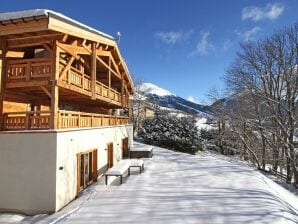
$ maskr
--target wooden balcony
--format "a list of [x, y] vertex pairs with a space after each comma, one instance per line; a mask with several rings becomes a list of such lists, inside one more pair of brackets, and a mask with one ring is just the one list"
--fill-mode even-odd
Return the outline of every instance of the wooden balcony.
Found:
[[[91, 84], [91, 77], [83, 73], [77, 69], [71, 66], [65, 71], [65, 75], [62, 75], [61, 81], [63, 81], [57, 84], [65, 88], [69, 88], [75, 91], [79, 91], [79, 92], [84, 94], [90, 96], [92, 95]], [[115, 90], [96, 80], [96, 84], [95, 89], [96, 99], [102, 99], [108, 101], [112, 101], [117, 104], [121, 105], [121, 94]], [[64, 64], [60, 64], [61, 73], [65, 69], [65, 65]]]
[[33, 79], [44, 78], [48, 78], [51, 76], [52, 68], [51, 62], [49, 59], [43, 58], [38, 58], [34, 59], [28, 59], [8, 60], [7, 63], [7, 81], [11, 81], [26, 80], [28, 81]]
[[[95, 127], [108, 126], [125, 125], [130, 123], [129, 117], [98, 114], [86, 113], [81, 112], [63, 111], [58, 111], [58, 129], [77, 128]], [[50, 122], [51, 116], [50, 111], [35, 111], [31, 112], [18, 112], [4, 113], [3, 122], [3, 131], [29, 130], [41, 130], [50, 129]]]
[[[6, 78], [7, 88], [21, 87], [30, 87], [30, 83], [34, 87], [38, 81], [43, 81], [43, 86], [45, 83], [50, 84], [52, 69], [52, 63], [50, 59], [46, 58], [35, 58], [33, 59], [27, 59], [7, 60], [6, 73]], [[85, 74], [79, 70], [71, 66], [67, 66], [66, 64], [60, 63], [59, 72], [60, 70], [60, 77], [57, 84], [60, 87], [65, 88], [70, 90], [90, 97], [91, 99], [92, 93], [92, 84], [91, 77]], [[120, 106], [128, 107], [128, 96], [120, 96], [122, 94], [97, 80], [95, 82], [95, 100], [101, 100], [115, 105]]]
[[58, 120], [58, 127], [61, 128], [76, 128], [91, 127], [112, 126], [123, 125], [131, 123], [129, 117], [120, 116], [116, 116], [99, 114], [87, 113], [77, 112], [63, 111], [59, 111]]

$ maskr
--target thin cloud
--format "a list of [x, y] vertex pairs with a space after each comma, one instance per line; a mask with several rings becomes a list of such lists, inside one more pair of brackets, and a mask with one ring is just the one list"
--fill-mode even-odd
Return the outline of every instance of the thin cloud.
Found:
[[211, 43], [209, 39], [210, 33], [210, 32], [206, 31], [208, 32], [202, 32], [200, 39], [196, 47], [195, 51], [193, 51], [190, 55], [190, 56], [194, 56], [194, 55], [198, 54], [202, 56], [205, 55], [209, 55], [210, 53], [215, 51], [215, 46]]
[[162, 42], [166, 44], [173, 45], [179, 42], [180, 41], [185, 41], [189, 39], [193, 32], [193, 30], [190, 30], [186, 32], [181, 31], [177, 32], [172, 31], [170, 32], [157, 32], [153, 35], [158, 39], [162, 41]]
[[243, 8], [242, 13], [242, 20], [246, 20], [250, 19], [254, 21], [264, 20], [265, 19], [274, 20], [280, 16], [283, 12], [285, 8], [283, 4], [279, 3], [276, 3], [272, 4], [268, 3], [265, 7], [250, 6]]
[[245, 40], [246, 41], [254, 40], [258, 34], [261, 30], [261, 28], [257, 26], [249, 30], [247, 30], [243, 32], [235, 31], [237, 34], [239, 36]]
[[222, 50], [224, 51], [228, 51], [232, 46], [233, 48], [234, 43], [229, 39], [225, 40], [222, 46]]

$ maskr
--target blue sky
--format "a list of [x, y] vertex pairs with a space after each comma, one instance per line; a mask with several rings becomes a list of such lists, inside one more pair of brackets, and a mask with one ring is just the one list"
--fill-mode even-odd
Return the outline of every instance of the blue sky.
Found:
[[249, 0], [208, 0], [204, 1], [192, 0], [121, 0], [105, 1], [95, 0], [81, 1], [35, 0], [10, 0], [1, 2], [1, 12], [39, 8], [47, 8], [64, 14], [85, 24], [114, 36], [120, 31], [121, 35], [120, 48], [133, 76], [141, 79], [145, 82], [151, 82], [180, 96], [202, 102], [206, 97], [208, 90], [213, 87], [221, 88], [224, 86], [222, 77], [235, 55], [240, 43], [249, 40], [255, 40], [271, 34], [281, 28], [298, 22], [298, 0], [281, 1]]

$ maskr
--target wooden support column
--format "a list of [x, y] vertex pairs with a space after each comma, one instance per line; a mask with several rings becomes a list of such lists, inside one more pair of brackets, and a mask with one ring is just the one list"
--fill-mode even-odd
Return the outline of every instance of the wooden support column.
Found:
[[0, 130], [3, 130], [4, 126], [4, 117], [3, 112], [4, 102], [4, 84], [6, 73], [6, 60], [5, 56], [7, 51], [7, 44], [5, 39], [0, 39], [1, 53], [1, 62], [0, 79]]
[[121, 73], [121, 103], [123, 108], [124, 106], [124, 99], [125, 101], [124, 94], [124, 75], [125, 74]]
[[58, 41], [54, 41], [52, 63], [52, 68], [51, 89], [51, 123], [50, 125], [51, 129], [57, 129], [58, 127], [58, 112], [59, 94], [59, 89], [57, 85], [57, 81], [59, 78], [59, 65], [60, 55], [60, 51], [57, 45], [58, 43]]
[[[111, 90], [110, 92], [111, 88], [111, 71], [109, 68], [108, 75], [108, 84], [109, 88], [108, 92], [108, 96], [110, 99], [110, 94]], [[109, 57], [108, 65], [110, 69], [111, 67], [111, 59]]]
[[96, 43], [92, 43], [92, 47], [91, 60], [91, 87], [92, 95], [92, 99], [96, 99], [96, 58], [97, 54], [96, 49]]

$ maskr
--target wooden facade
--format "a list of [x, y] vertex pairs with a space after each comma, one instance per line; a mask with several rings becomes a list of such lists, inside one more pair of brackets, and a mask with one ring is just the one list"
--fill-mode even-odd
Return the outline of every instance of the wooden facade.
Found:
[[67, 19], [61, 15], [50, 12], [44, 12], [39, 15], [6, 19], [0, 20], [1, 79], [0, 106], [0, 117], [1, 123], [0, 130], [28, 130], [73, 128], [121, 125], [130, 123], [129, 112], [129, 97], [133, 92], [133, 84], [127, 67], [121, 55], [115, 40], [109, 36], [101, 33], [83, 25]]

